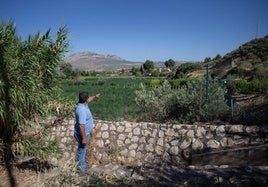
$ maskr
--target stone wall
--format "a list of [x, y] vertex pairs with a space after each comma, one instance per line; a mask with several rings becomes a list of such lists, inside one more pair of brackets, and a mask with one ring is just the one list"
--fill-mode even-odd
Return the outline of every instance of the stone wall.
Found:
[[[148, 163], [153, 164], [167, 163], [177, 165], [191, 164], [191, 155], [197, 153], [206, 152], [214, 150], [220, 150], [229, 148], [263, 144], [268, 142], [268, 126], [252, 126], [234, 125], [219, 123], [209, 124], [211, 123], [196, 123], [191, 125], [185, 124], [163, 124], [144, 122], [139, 123], [122, 121], [123, 122], [116, 122], [96, 120], [94, 129], [92, 136], [88, 153], [88, 161], [92, 164], [105, 164], [109, 163], [124, 164], [135, 164], [140, 165]], [[77, 147], [73, 134], [73, 128], [74, 120], [69, 120], [61, 123], [50, 128], [50, 140], [58, 139], [61, 143], [64, 153], [62, 160], [75, 158]]]

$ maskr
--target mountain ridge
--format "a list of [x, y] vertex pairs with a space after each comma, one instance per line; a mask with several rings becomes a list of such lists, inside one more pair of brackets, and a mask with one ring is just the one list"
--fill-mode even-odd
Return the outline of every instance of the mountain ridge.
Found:
[[71, 64], [74, 69], [84, 70], [89, 71], [113, 71], [124, 69], [130, 69], [133, 67], [140, 67], [143, 62], [136, 62], [128, 61], [116, 55], [110, 54], [100, 54], [93, 52], [79, 52], [70, 55], [64, 60], [68, 63]]
[[[72, 54], [66, 58], [65, 59], [66, 62], [72, 65], [73, 68], [76, 69], [88, 71], [116, 71], [124, 69], [130, 69], [133, 67], [138, 68], [142, 67], [140, 66], [145, 62], [141, 62], [129, 61], [124, 59], [116, 55], [110, 54], [100, 54], [93, 52], [78, 52]], [[165, 62], [159, 61], [158, 62], [154, 62], [154, 66], [157, 67], [163, 67]], [[185, 61], [176, 61], [177, 66], [178, 65], [182, 63], [185, 63]]]

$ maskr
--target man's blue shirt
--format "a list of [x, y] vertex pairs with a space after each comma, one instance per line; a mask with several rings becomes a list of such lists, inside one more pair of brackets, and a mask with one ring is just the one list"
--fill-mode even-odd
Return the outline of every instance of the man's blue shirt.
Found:
[[74, 130], [76, 134], [80, 134], [79, 126], [80, 124], [84, 124], [85, 126], [85, 134], [88, 135], [89, 135], [94, 126], [93, 119], [91, 112], [88, 106], [89, 105], [80, 104], [82, 103], [77, 103], [75, 109], [75, 113], [76, 121], [75, 125]]

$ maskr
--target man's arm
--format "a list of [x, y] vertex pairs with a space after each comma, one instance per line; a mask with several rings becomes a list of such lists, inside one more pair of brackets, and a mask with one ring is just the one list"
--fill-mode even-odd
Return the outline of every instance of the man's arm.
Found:
[[80, 124], [79, 127], [80, 132], [82, 139], [82, 144], [85, 145], [86, 145], [87, 141], [86, 138], [85, 129], [85, 125], [84, 124]]
[[101, 94], [97, 94], [93, 96], [90, 96], [89, 98], [89, 102], [93, 101], [94, 99], [98, 99], [100, 95]]

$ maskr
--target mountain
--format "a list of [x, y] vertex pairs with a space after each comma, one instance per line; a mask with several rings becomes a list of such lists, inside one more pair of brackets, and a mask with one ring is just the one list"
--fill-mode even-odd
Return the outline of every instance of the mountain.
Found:
[[72, 65], [73, 68], [81, 70], [92, 71], [114, 71], [124, 69], [132, 69], [130, 68], [135, 67], [139, 68], [143, 63], [144, 62], [133, 62], [125, 60], [115, 55], [105, 54], [99, 54], [91, 52], [80, 52], [71, 55], [65, 59], [66, 62]]
[[[105, 54], [99, 54], [91, 52], [78, 52], [80, 53], [75, 53], [66, 58], [65, 61], [70, 64], [71, 64], [74, 69], [84, 70], [89, 71], [115, 71], [125, 69], [130, 69], [133, 67], [138, 68], [142, 67], [140, 66], [146, 62], [138, 62], [128, 61], [121, 58], [115, 55]], [[158, 62], [154, 62], [154, 66], [157, 67], [163, 67], [165, 66], [163, 61], [156, 61]], [[175, 66], [179, 66], [181, 64], [187, 62], [185, 61], [175, 61]]]

